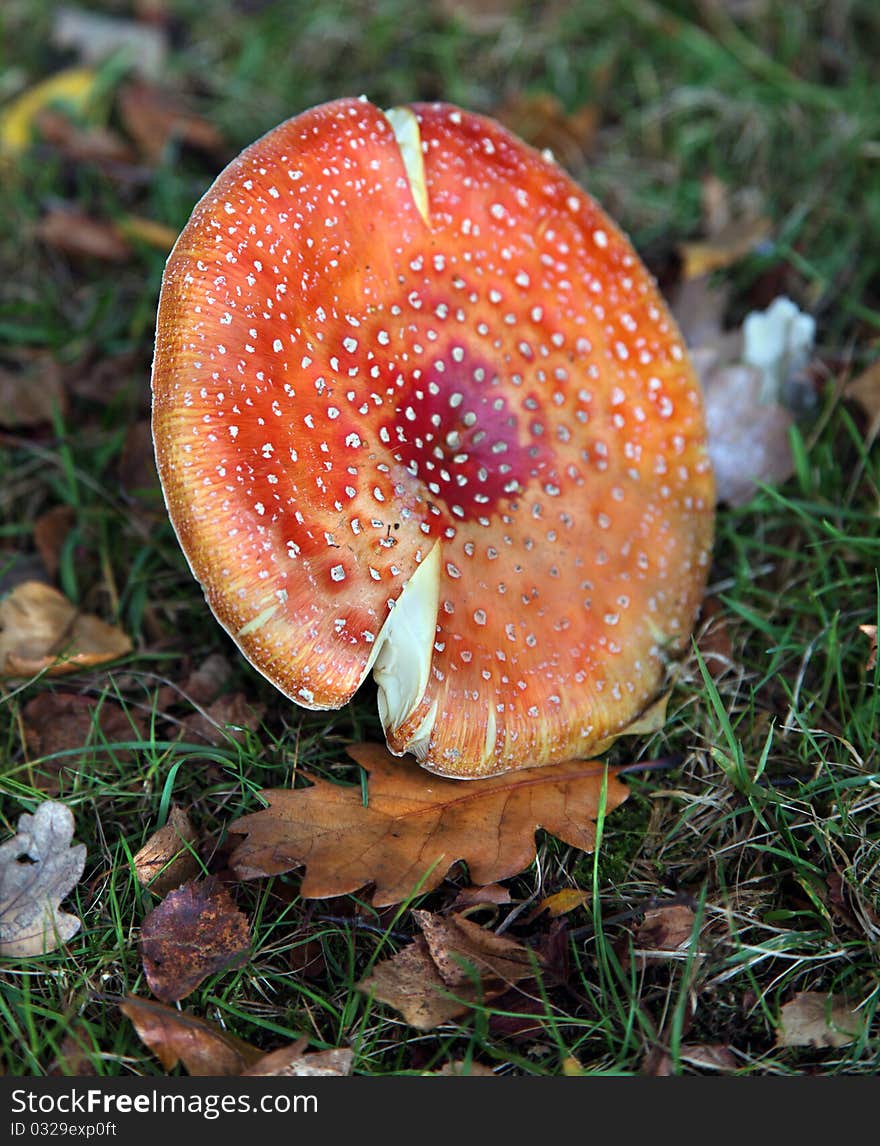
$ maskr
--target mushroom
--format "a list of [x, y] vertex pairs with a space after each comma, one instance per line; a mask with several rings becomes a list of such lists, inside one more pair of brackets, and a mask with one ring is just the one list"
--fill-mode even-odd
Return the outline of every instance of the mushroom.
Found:
[[547, 153], [539, 154], [492, 120], [446, 104], [418, 104], [384, 113], [365, 100], [343, 99], [309, 110], [269, 132], [228, 165], [198, 205], [169, 258], [161, 292], [153, 375], [155, 448], [169, 515], [210, 606], [249, 661], [289, 698], [310, 709], [339, 708], [373, 671], [388, 746], [444, 776], [471, 778], [593, 754], [636, 723], [662, 690], [668, 666], [687, 642], [703, 591], [711, 545], [714, 497], [700, 392], [675, 323], [625, 236]]

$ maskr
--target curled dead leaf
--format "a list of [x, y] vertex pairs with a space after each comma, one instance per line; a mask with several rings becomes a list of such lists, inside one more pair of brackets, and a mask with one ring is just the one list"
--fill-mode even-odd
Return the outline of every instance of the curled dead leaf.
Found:
[[131, 1020], [140, 1038], [157, 1057], [165, 1070], [170, 1072], [180, 1061], [191, 1076], [237, 1076], [263, 1058], [263, 1052], [209, 1021], [149, 999], [128, 996], [120, 1005], [122, 1012]]
[[252, 1066], [242, 1072], [244, 1077], [320, 1077], [324, 1076], [341, 1077], [351, 1075], [353, 1052], [350, 1048], [332, 1048], [321, 1051], [307, 1052], [308, 1038], [302, 1038], [295, 1043], [264, 1055]]
[[680, 904], [671, 904], [645, 910], [644, 917], [635, 934], [634, 941], [643, 954], [668, 954], [677, 952], [686, 948], [692, 940], [696, 915], [690, 907]]
[[533, 861], [536, 852], [535, 832], [540, 826], [580, 850], [591, 851], [595, 841], [594, 822], [604, 796], [606, 813], [621, 804], [629, 791], [616, 777], [617, 771], [595, 761], [572, 761], [466, 783], [427, 775], [413, 760], [396, 758], [378, 744], [360, 744], [347, 751], [369, 773], [368, 804], [364, 806], [360, 787], [342, 787], [314, 777], [309, 789], [265, 791], [270, 807], [233, 822], [229, 831], [247, 836], [231, 856], [230, 864], [242, 879], [277, 874], [306, 865], [300, 894], [309, 899], [346, 894], [373, 882], [373, 904], [383, 906], [401, 901], [416, 890], [426, 891], [438, 886], [453, 862], [466, 861], [473, 882], [484, 885], [519, 873]]
[[66, 505], [57, 505], [39, 516], [34, 525], [34, 544], [50, 577], [54, 578], [59, 568], [62, 550], [75, 520], [73, 507]]
[[158, 163], [172, 139], [210, 153], [222, 150], [223, 140], [217, 128], [207, 120], [186, 108], [178, 98], [154, 84], [146, 81], [137, 81], [123, 86], [119, 93], [119, 111], [125, 129], [149, 161]]
[[518, 91], [493, 110], [493, 115], [513, 132], [539, 150], [549, 149], [561, 164], [570, 168], [580, 166], [593, 148], [600, 119], [599, 108], [593, 104], [584, 104], [572, 112], [567, 112], [560, 100], [553, 94], [546, 92], [524, 93]]
[[864, 1017], [840, 995], [828, 995], [823, 992], [806, 991], [797, 993], [792, 1000], [782, 1006], [777, 1031], [777, 1045], [782, 1047], [807, 1046], [822, 1048], [839, 1048], [852, 1043], [864, 1030]]
[[94, 217], [74, 208], [53, 208], [44, 215], [36, 229], [37, 237], [48, 246], [70, 256], [92, 258], [110, 262], [123, 262], [131, 256], [133, 250], [115, 223]]
[[140, 951], [148, 984], [152, 993], [165, 1002], [179, 1001], [187, 996], [209, 975], [243, 965], [249, 957], [251, 942], [247, 918], [235, 905], [227, 889], [212, 878], [201, 881], [193, 881], [169, 893], [157, 907], [144, 919], [141, 932]]
[[517, 942], [494, 934], [461, 915], [445, 917], [424, 911], [414, 911], [413, 916], [423, 933], [393, 957], [378, 964], [367, 978], [358, 983], [358, 989], [397, 1010], [409, 1025], [424, 1031], [465, 1014], [477, 1002], [496, 998], [517, 982], [533, 975], [542, 962], [541, 955]]
[[198, 834], [192, 825], [186, 812], [177, 805], [172, 805], [166, 825], [153, 834], [133, 858], [133, 866], [139, 883], [159, 895], [164, 895], [192, 878], [198, 873], [200, 866], [194, 850], [198, 839]]
[[0, 955], [17, 958], [46, 954], [72, 938], [80, 930], [81, 922], [76, 916], [60, 910], [60, 904], [80, 878], [85, 865], [86, 849], [84, 845], [71, 845], [74, 829], [74, 814], [63, 804], [47, 800], [38, 806], [34, 814], [25, 813], [19, 816], [17, 835], [0, 846]]
[[51, 676], [74, 672], [115, 660], [131, 651], [132, 643], [122, 630], [90, 614], [83, 614], [59, 591], [38, 581], [26, 581], [19, 584], [0, 601], [0, 677], [25, 678], [44, 672]]

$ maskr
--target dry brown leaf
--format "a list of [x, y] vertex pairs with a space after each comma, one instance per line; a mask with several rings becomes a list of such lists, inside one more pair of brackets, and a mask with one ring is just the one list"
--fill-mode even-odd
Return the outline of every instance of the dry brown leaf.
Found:
[[866, 433], [867, 440], [872, 442], [880, 433], [880, 359], [874, 362], [862, 373], [846, 385], [843, 392], [844, 397], [853, 400], [862, 408], [868, 419], [868, 427]]
[[37, 227], [37, 237], [49, 246], [70, 256], [92, 258], [112, 262], [123, 262], [132, 255], [132, 249], [115, 223], [93, 217], [77, 209], [71, 208], [53, 208], [44, 215]]
[[592, 149], [600, 119], [599, 108], [592, 104], [583, 105], [571, 113], [567, 112], [559, 99], [548, 92], [520, 93], [512, 95], [493, 111], [493, 115], [513, 132], [539, 150], [549, 149], [560, 163], [569, 168], [581, 165]]
[[263, 1052], [209, 1021], [149, 999], [128, 996], [119, 1007], [134, 1025], [140, 1038], [158, 1058], [165, 1070], [170, 1072], [180, 1060], [191, 1076], [237, 1076], [263, 1058]]
[[864, 1028], [864, 1018], [859, 1012], [851, 1008], [843, 996], [807, 991], [797, 993], [791, 1001], [782, 1006], [777, 1031], [777, 1045], [782, 1047], [793, 1046], [809, 1046], [819, 1048], [839, 1048], [854, 1042]]
[[220, 698], [207, 707], [203, 713], [198, 712], [184, 718], [181, 723], [187, 737], [196, 740], [203, 740], [216, 747], [222, 746], [230, 740], [243, 743], [247, 731], [256, 731], [266, 711], [265, 705], [248, 700], [243, 693], [238, 692]]
[[39, 353], [22, 357], [19, 369], [8, 369], [0, 367], [0, 426], [10, 429], [21, 429], [51, 423], [56, 414], [64, 414], [67, 408], [67, 396], [63, 386], [61, 370], [53, 354]]
[[[599, 811], [607, 766], [593, 761], [575, 761], [463, 783], [426, 774], [413, 760], [396, 758], [377, 744], [360, 744], [347, 751], [369, 773], [368, 806], [364, 806], [360, 787], [342, 787], [315, 777], [309, 789], [265, 791], [270, 807], [234, 822], [229, 830], [248, 836], [231, 857], [230, 864], [242, 879], [277, 874], [306, 865], [300, 893], [308, 899], [346, 894], [370, 883], [376, 884], [372, 903], [379, 907], [401, 901], [416, 890], [426, 891], [438, 886], [453, 862], [466, 861], [472, 881], [482, 885], [517, 874], [535, 860], [535, 833], [540, 826], [580, 850], [591, 851], [595, 841], [594, 820]], [[629, 791], [610, 768], [607, 772], [606, 812], [625, 801]]]
[[177, 805], [172, 805], [167, 824], [152, 835], [132, 859], [137, 881], [158, 895], [164, 895], [194, 877], [200, 869], [199, 860], [193, 852], [199, 837], [184, 809]]
[[729, 1071], [736, 1070], [739, 1064], [736, 1057], [730, 1047], [723, 1044], [682, 1044], [679, 1049], [679, 1055], [682, 1061], [699, 1068], [716, 1071]]
[[119, 93], [119, 112], [126, 130], [149, 161], [158, 163], [172, 138], [207, 152], [216, 152], [223, 148], [223, 140], [217, 128], [204, 118], [188, 110], [172, 95], [153, 84], [146, 82], [135, 82], [123, 86]]
[[358, 989], [397, 1010], [408, 1024], [420, 1030], [428, 1030], [466, 1013], [474, 1003], [498, 997], [516, 982], [533, 975], [542, 957], [515, 941], [496, 935], [460, 915], [445, 917], [424, 911], [414, 911], [413, 916], [423, 933], [393, 957], [378, 964], [367, 978], [358, 983]]
[[495, 883], [483, 886], [474, 886], [463, 888], [459, 891], [451, 906], [453, 911], [484, 905], [504, 905], [512, 902], [509, 890], [501, 884]]
[[768, 219], [760, 217], [733, 221], [709, 239], [702, 241], [693, 241], [680, 244], [679, 253], [683, 263], [682, 274], [685, 279], [694, 279], [727, 267], [739, 261], [768, 238], [772, 231], [772, 223]]
[[75, 520], [75, 513], [71, 506], [57, 505], [39, 516], [34, 525], [34, 544], [49, 575], [54, 578], [59, 568], [61, 552]]
[[113, 131], [105, 127], [92, 126], [84, 128], [74, 123], [70, 117], [59, 111], [49, 108], [41, 110], [35, 121], [40, 137], [72, 162], [97, 163], [130, 163], [133, 159], [133, 152], [129, 145]]
[[874, 668], [877, 662], [877, 648], [878, 644], [877, 633], [877, 626], [865, 624], [859, 626], [860, 631], [868, 637], [870, 643], [869, 645], [868, 658], [865, 665], [865, 670], [869, 672]]
[[36, 581], [25, 581], [18, 585], [0, 601], [0, 676], [19, 678], [33, 676], [45, 671], [52, 677], [92, 667], [117, 659], [131, 651], [132, 643], [122, 630], [106, 623], [94, 615], [80, 613], [74, 605], [56, 589]]
[[668, 953], [680, 951], [688, 945], [692, 938], [695, 919], [695, 914], [691, 908], [680, 904], [673, 904], [649, 909], [645, 911], [644, 917], [635, 934], [634, 939], [636, 945], [644, 953]]
[[219, 698], [232, 677], [232, 666], [228, 659], [219, 653], [214, 653], [205, 658], [189, 675], [182, 689], [184, 693], [195, 705], [209, 705]]
[[[104, 741], [111, 744], [143, 738], [145, 734], [144, 722], [139, 715], [106, 698], [99, 699], [66, 691], [42, 691], [27, 703], [23, 711], [23, 723], [26, 742], [31, 758], [48, 758], [48, 766], [56, 775], [65, 769], [76, 771], [85, 756], [92, 756], [89, 746]], [[132, 751], [114, 747], [114, 756], [119, 763], [132, 759]], [[50, 782], [43, 787], [51, 791], [56, 790], [56, 783]]]
[[47, 801], [38, 806], [34, 815], [25, 813], [19, 816], [17, 835], [0, 846], [0, 955], [16, 958], [46, 954], [71, 939], [81, 927], [81, 921], [75, 916], [61, 911], [59, 905], [82, 876], [87, 851], [84, 845], [71, 845], [74, 828], [73, 813], [62, 803]]
[[332, 1048], [322, 1051], [306, 1052], [308, 1038], [302, 1038], [295, 1043], [267, 1054], [241, 1074], [245, 1077], [267, 1076], [280, 1077], [317, 1077], [324, 1076], [341, 1077], [350, 1075], [353, 1061], [353, 1051], [349, 1048]]
[[249, 957], [251, 942], [247, 918], [236, 906], [227, 889], [212, 878], [202, 881], [193, 881], [169, 893], [157, 907], [144, 919], [141, 932], [140, 951], [148, 984], [152, 992], [162, 1001], [173, 1002], [185, 998], [209, 975], [243, 965]]

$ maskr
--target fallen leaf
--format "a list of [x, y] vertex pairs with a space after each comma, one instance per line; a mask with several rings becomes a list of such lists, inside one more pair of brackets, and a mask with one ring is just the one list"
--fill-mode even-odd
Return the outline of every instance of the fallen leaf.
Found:
[[880, 432], [880, 358], [844, 387], [843, 396], [857, 403], [868, 417], [866, 437], [869, 442], [873, 442]]
[[93, 217], [78, 209], [72, 208], [52, 208], [44, 215], [36, 229], [37, 237], [47, 245], [70, 256], [92, 258], [112, 262], [127, 261], [133, 250], [115, 223]]
[[160, 27], [116, 15], [110, 15], [89, 11], [78, 7], [65, 5], [57, 8], [51, 26], [50, 37], [53, 44], [62, 49], [75, 52], [84, 64], [98, 64], [111, 57], [121, 60], [127, 67], [145, 75], [156, 76], [161, 73], [166, 53], [166, 36]]
[[673, 904], [649, 909], [645, 911], [643, 920], [635, 932], [634, 941], [642, 953], [670, 953], [682, 950], [689, 944], [693, 936], [695, 914], [691, 908], [680, 904]]
[[169, 893], [142, 922], [140, 951], [148, 984], [154, 995], [166, 1003], [186, 998], [208, 975], [243, 965], [249, 957], [251, 942], [247, 917], [236, 907], [228, 890], [212, 878], [202, 881], [193, 881]]
[[247, 731], [253, 732], [258, 728], [266, 710], [265, 705], [250, 701], [240, 691], [220, 698], [207, 707], [203, 713], [197, 712], [184, 718], [181, 723], [187, 737], [196, 740], [203, 740], [216, 747], [221, 746], [231, 740], [240, 743], [244, 741]]
[[131, 1020], [140, 1038], [157, 1057], [165, 1070], [170, 1072], [180, 1061], [191, 1076], [237, 1076], [264, 1058], [263, 1052], [209, 1021], [152, 1000], [129, 996], [119, 1005], [122, 1012]]
[[85, 68], [72, 68], [57, 73], [27, 90], [6, 105], [0, 118], [0, 153], [17, 154], [25, 150], [34, 138], [37, 118], [44, 109], [58, 106], [71, 108], [75, 111], [83, 111], [94, 98], [97, 80], [96, 71]]
[[86, 855], [85, 845], [71, 845], [74, 829], [73, 813], [62, 803], [47, 801], [39, 805], [33, 815], [25, 813], [19, 817], [17, 834], [0, 846], [0, 955], [17, 958], [46, 954], [72, 938], [80, 929], [81, 921], [74, 915], [61, 911], [59, 905], [82, 876]]
[[600, 118], [599, 108], [593, 104], [586, 104], [569, 113], [557, 97], [547, 92], [525, 93], [520, 92], [514, 94], [493, 110], [494, 117], [535, 148], [541, 150], [549, 149], [562, 165], [571, 168], [582, 164], [593, 147]]
[[80, 127], [67, 115], [55, 109], [47, 108], [41, 110], [36, 118], [36, 128], [41, 139], [54, 148], [65, 158], [73, 162], [92, 163], [131, 163], [134, 158], [132, 148], [118, 135], [108, 128], [95, 126]]
[[794, 420], [791, 412], [778, 403], [762, 404], [763, 379], [759, 369], [742, 364], [734, 364], [715, 370], [705, 380], [705, 409], [710, 455], [715, 475], [717, 500], [734, 505], [743, 504], [755, 494], [758, 482], [779, 483], [792, 474], [793, 464], [789, 435]]
[[771, 221], [762, 217], [744, 221], [735, 221], [709, 240], [685, 242], [679, 245], [679, 253], [683, 263], [682, 274], [685, 279], [697, 278], [727, 267], [739, 261], [766, 240], [772, 232]]
[[97, 1071], [95, 1064], [96, 1058], [100, 1058], [101, 1052], [87, 1026], [77, 1023], [62, 1039], [55, 1058], [46, 1073], [50, 1076], [78, 1077], [97, 1076]]
[[797, 993], [791, 1001], [782, 1006], [777, 1031], [777, 1046], [809, 1046], [819, 1048], [840, 1048], [853, 1042], [864, 1030], [864, 1018], [859, 1012], [851, 1008], [843, 996], [807, 991]]
[[459, 891], [451, 906], [453, 911], [476, 906], [487, 905], [504, 905], [512, 902], [509, 890], [501, 884], [495, 883], [483, 886], [474, 886], [463, 888]]
[[[99, 699], [66, 691], [42, 691], [27, 703], [22, 713], [25, 739], [31, 759], [43, 758], [56, 778], [65, 769], [74, 774], [85, 758], [94, 767], [90, 745], [108, 744], [143, 739], [146, 733], [142, 717], [105, 696]], [[132, 750], [113, 747], [113, 756], [118, 763], [125, 763], [133, 758]], [[49, 783], [47, 790], [57, 790], [56, 784]]]
[[417, 890], [426, 891], [438, 886], [453, 862], [466, 861], [472, 881], [482, 885], [520, 873], [536, 858], [534, 833], [540, 826], [580, 850], [591, 851], [595, 841], [595, 823], [607, 774], [606, 813], [621, 804], [629, 791], [616, 777], [616, 771], [594, 761], [575, 761], [463, 783], [426, 774], [413, 760], [395, 758], [378, 744], [360, 744], [347, 751], [369, 773], [368, 804], [364, 807], [360, 786], [341, 787], [314, 776], [309, 789], [265, 791], [270, 807], [235, 821], [229, 831], [248, 836], [232, 854], [230, 864], [242, 879], [277, 874], [306, 865], [300, 894], [309, 899], [346, 894], [373, 882], [375, 907], [399, 902]]
[[167, 823], [150, 837], [133, 858], [133, 865], [138, 883], [159, 895], [164, 895], [194, 877], [200, 870], [199, 862], [194, 850], [199, 837], [184, 809], [177, 805], [172, 805]]
[[690, 1065], [700, 1068], [716, 1071], [729, 1071], [736, 1070], [739, 1065], [736, 1057], [730, 1047], [723, 1044], [681, 1044], [679, 1051], [679, 1058]]
[[231, 679], [232, 673], [232, 666], [227, 658], [217, 652], [205, 658], [195, 670], [191, 672], [182, 688], [183, 693], [196, 705], [209, 705], [219, 697]]
[[367, 978], [357, 984], [358, 989], [396, 1009], [410, 1026], [425, 1031], [464, 1014], [476, 1003], [496, 998], [517, 982], [533, 975], [541, 959], [539, 954], [514, 941], [494, 934], [461, 915], [445, 917], [424, 911], [413, 911], [413, 916], [423, 933], [393, 957], [378, 964]]
[[117, 627], [111, 626], [94, 615], [80, 613], [74, 605], [56, 589], [36, 581], [26, 581], [19, 584], [0, 601], [0, 676], [17, 678], [33, 676], [45, 671], [50, 677], [97, 666], [125, 655], [132, 650], [131, 640]]
[[119, 111], [125, 129], [148, 160], [159, 162], [170, 142], [176, 140], [212, 154], [223, 148], [223, 139], [217, 128], [204, 118], [190, 111], [175, 97], [153, 84], [142, 81], [124, 85], [119, 92]]
[[353, 1052], [350, 1048], [333, 1048], [321, 1051], [307, 1052], [308, 1038], [302, 1038], [295, 1043], [266, 1054], [252, 1066], [242, 1072], [243, 1077], [271, 1076], [278, 1077], [313, 1077], [328, 1076], [339, 1077], [351, 1075]]
[[57, 414], [64, 414], [67, 408], [67, 396], [62, 383], [61, 369], [53, 355], [39, 352], [22, 358], [18, 369], [8, 369], [0, 367], [0, 426], [10, 429], [19, 429], [52, 423]]
[[75, 514], [73, 508], [67, 505], [57, 505], [39, 516], [34, 525], [34, 544], [49, 575], [54, 578], [58, 571], [61, 553], [66, 539], [75, 521]]
[[544, 911], [548, 911], [551, 918], [557, 918], [589, 903], [593, 893], [576, 888], [566, 888], [542, 899], [537, 906], [535, 913], [536, 916]]
[[178, 237], [178, 231], [165, 224], [150, 219], [132, 215], [128, 215], [120, 218], [117, 223], [117, 229], [124, 239], [137, 241], [163, 252], [170, 252]]
[[869, 672], [874, 668], [877, 662], [877, 647], [878, 643], [877, 634], [877, 626], [865, 624], [859, 626], [860, 631], [869, 638], [869, 643], [868, 657], [865, 666], [865, 670]]

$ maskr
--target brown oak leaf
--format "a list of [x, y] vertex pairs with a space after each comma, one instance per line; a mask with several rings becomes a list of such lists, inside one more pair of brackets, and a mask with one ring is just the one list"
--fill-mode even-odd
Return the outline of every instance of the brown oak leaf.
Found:
[[[248, 837], [232, 854], [230, 865], [242, 879], [279, 874], [301, 865], [307, 866], [300, 893], [308, 899], [346, 894], [373, 882], [375, 906], [395, 904], [415, 892], [436, 888], [454, 861], [466, 861], [474, 884], [486, 884], [520, 873], [536, 856], [534, 832], [541, 827], [581, 850], [590, 851], [595, 843], [594, 819], [599, 814], [607, 766], [597, 761], [575, 761], [463, 783], [426, 774], [413, 760], [396, 758], [376, 743], [349, 747], [349, 754], [369, 773], [368, 804], [364, 806], [360, 786], [343, 787], [312, 776], [310, 789], [265, 791], [270, 807], [235, 821], [229, 830]], [[606, 812], [620, 805], [629, 793], [612, 768], [607, 771]]]
[[202, 881], [193, 881], [171, 892], [145, 919], [142, 926], [140, 949], [147, 981], [153, 993], [165, 1002], [178, 1001], [192, 992], [207, 976], [246, 963], [250, 949], [250, 936], [247, 918], [235, 905], [228, 891], [213, 878]]
[[424, 911], [414, 911], [413, 915], [423, 934], [391, 958], [377, 965], [369, 976], [358, 984], [359, 989], [399, 1011], [408, 1024], [420, 1030], [428, 1030], [466, 1013], [474, 1003], [496, 998], [517, 982], [533, 975], [543, 957], [515, 941], [494, 934], [461, 915], [445, 917]]

